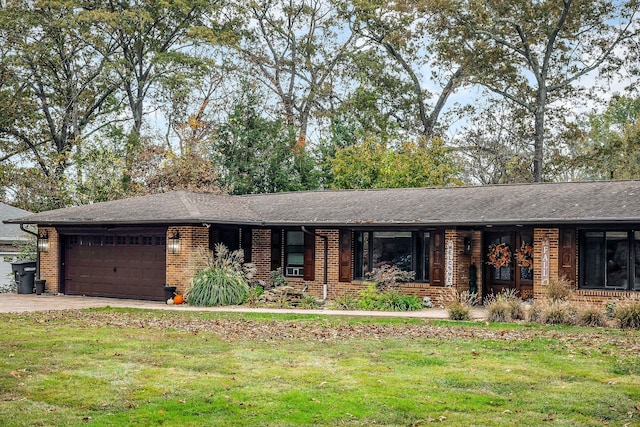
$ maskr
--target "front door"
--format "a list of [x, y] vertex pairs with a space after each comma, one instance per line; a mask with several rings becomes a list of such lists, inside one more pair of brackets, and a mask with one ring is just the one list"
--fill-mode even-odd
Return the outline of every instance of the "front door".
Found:
[[491, 232], [486, 234], [485, 275], [485, 295], [491, 294], [495, 295], [505, 290], [515, 291], [521, 298], [526, 299], [533, 296], [533, 232], [529, 230]]

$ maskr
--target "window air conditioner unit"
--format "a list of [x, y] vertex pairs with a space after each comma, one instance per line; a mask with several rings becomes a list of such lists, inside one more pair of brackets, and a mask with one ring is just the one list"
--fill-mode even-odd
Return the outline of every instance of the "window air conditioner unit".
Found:
[[287, 267], [286, 270], [286, 275], [292, 277], [302, 277], [303, 275], [303, 268], [299, 267]]

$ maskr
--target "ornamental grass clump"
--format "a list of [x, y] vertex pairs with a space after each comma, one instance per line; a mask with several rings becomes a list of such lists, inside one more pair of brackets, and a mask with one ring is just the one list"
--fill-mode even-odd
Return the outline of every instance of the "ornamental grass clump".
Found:
[[489, 321], [496, 322], [510, 322], [516, 320], [520, 320], [524, 319], [524, 311], [522, 307], [522, 302], [515, 289], [506, 289], [496, 295], [491, 295], [485, 299], [484, 305], [487, 311]]
[[578, 312], [577, 305], [568, 301], [556, 300], [544, 300], [533, 303], [530, 313], [530, 321], [543, 324], [558, 325], [558, 324], [573, 325], [577, 323]]
[[635, 298], [633, 299], [627, 299], [618, 302], [615, 309], [615, 317], [619, 322], [621, 329], [640, 329], [640, 299]]
[[580, 326], [601, 327], [605, 327], [607, 320], [607, 316], [603, 308], [592, 304], [585, 304], [587, 305], [580, 306], [577, 311], [576, 324]]
[[216, 244], [214, 256], [205, 249], [201, 248], [197, 257], [204, 265], [198, 269], [193, 278], [189, 289], [186, 294], [188, 304], [194, 306], [240, 305], [244, 302], [249, 292], [249, 283], [255, 271], [253, 265], [244, 263], [244, 254], [242, 250], [230, 251], [222, 244]]
[[570, 299], [572, 292], [572, 287], [571, 282], [564, 276], [557, 279], [550, 279], [545, 289], [545, 296], [551, 301], [566, 301]]
[[459, 292], [455, 287], [449, 287], [442, 290], [440, 294], [440, 301], [447, 309], [451, 320], [471, 320], [471, 308], [477, 304], [478, 300], [477, 294], [466, 291]]

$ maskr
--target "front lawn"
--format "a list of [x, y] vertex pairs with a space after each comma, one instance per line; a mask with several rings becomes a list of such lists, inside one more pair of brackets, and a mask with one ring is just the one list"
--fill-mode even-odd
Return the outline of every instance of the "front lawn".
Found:
[[297, 425], [406, 426], [439, 423], [446, 425], [492, 425], [617, 426], [640, 425], [640, 332], [599, 329], [392, 319], [360, 319], [346, 317], [294, 316], [119, 310], [108, 309], [0, 315], [0, 425], [147, 425], [284, 426]]

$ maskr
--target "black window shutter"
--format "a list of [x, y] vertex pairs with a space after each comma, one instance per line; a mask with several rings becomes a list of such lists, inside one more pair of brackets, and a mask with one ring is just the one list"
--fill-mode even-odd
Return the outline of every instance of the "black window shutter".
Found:
[[252, 228], [243, 227], [241, 233], [242, 233], [241, 242], [241, 246], [244, 252], [244, 258], [245, 262], [251, 262], [252, 242]]

